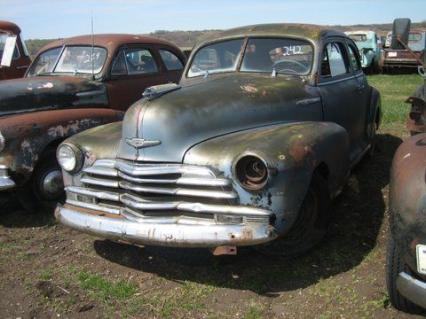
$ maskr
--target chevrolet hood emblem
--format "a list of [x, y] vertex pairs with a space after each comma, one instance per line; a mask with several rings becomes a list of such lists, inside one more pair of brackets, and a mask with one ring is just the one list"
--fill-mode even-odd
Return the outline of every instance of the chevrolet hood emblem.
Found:
[[159, 140], [146, 140], [142, 138], [126, 138], [126, 143], [133, 147], [138, 149], [140, 148], [144, 148], [154, 146], [161, 144], [161, 141]]

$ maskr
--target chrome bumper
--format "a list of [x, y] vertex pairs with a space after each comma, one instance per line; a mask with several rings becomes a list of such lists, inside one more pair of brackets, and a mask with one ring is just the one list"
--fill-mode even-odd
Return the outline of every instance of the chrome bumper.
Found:
[[421, 281], [415, 278], [404, 272], [401, 272], [398, 277], [396, 283], [397, 288], [400, 294], [409, 300], [422, 308], [426, 309], [426, 282]]
[[3, 165], [0, 165], [0, 191], [5, 190], [7, 190], [15, 187], [16, 185], [14, 181], [10, 178], [8, 174], [8, 170], [7, 166]]
[[58, 206], [55, 212], [56, 219], [63, 224], [75, 229], [109, 239], [126, 241], [135, 244], [161, 246], [186, 247], [215, 247], [224, 245], [241, 246], [255, 245], [271, 241], [277, 237], [273, 227], [266, 223], [226, 224], [220, 224], [204, 222], [202, 223], [192, 223], [183, 221], [179, 219], [153, 218], [147, 219], [143, 221], [135, 221], [115, 215], [100, 212], [96, 213], [70, 205], [66, 206]]

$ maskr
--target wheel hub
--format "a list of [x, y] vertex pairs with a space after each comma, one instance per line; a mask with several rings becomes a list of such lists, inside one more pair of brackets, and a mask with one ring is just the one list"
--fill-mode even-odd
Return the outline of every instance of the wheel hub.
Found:
[[63, 184], [62, 174], [60, 170], [53, 170], [44, 175], [44, 177], [42, 181], [41, 182], [41, 192], [43, 196], [49, 199], [55, 198], [61, 196], [64, 187]]

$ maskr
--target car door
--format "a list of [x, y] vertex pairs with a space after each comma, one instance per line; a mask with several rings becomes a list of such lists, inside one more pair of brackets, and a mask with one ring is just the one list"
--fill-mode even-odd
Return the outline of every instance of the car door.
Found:
[[149, 46], [134, 46], [130, 47], [124, 47], [119, 50], [112, 63], [109, 77], [106, 83], [108, 90], [110, 105], [115, 108], [125, 110], [133, 103], [141, 98], [144, 91], [147, 87], [168, 82], [167, 76], [163, 67], [155, 53], [153, 48]]
[[360, 84], [352, 72], [350, 65], [346, 48], [346, 44], [343, 38], [338, 38], [334, 39], [330, 39], [324, 43], [321, 58], [319, 65], [319, 77], [318, 86], [323, 103], [324, 117], [325, 121], [335, 122], [345, 128], [349, 135], [351, 152], [350, 156], [352, 163], [358, 158], [362, 150], [360, 143], [360, 130], [358, 125], [365, 117], [363, 112], [360, 112], [361, 100], [359, 93]]
[[371, 89], [368, 84], [367, 79], [365, 75], [362, 70], [358, 51], [356, 45], [351, 41], [347, 39], [347, 49], [349, 61], [352, 73], [355, 78], [357, 82], [357, 98], [358, 104], [357, 108], [358, 112], [357, 121], [354, 125], [355, 134], [359, 140], [359, 145], [364, 149], [368, 146], [368, 138], [367, 127], [371, 119], [369, 119], [370, 101]]

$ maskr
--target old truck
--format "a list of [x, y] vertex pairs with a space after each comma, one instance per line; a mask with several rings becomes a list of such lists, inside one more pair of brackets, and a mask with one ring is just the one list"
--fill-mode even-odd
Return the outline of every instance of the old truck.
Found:
[[11, 79], [23, 77], [27, 69], [31, 62], [30, 56], [21, 35], [21, 30], [16, 24], [6, 21], [0, 21], [0, 80]]
[[56, 217], [61, 223], [88, 233], [138, 244], [183, 247], [211, 247], [215, 254], [235, 254], [238, 246], [254, 245], [279, 254], [293, 255], [308, 251], [319, 242], [326, 232], [330, 214], [330, 200], [342, 190], [351, 168], [372, 148], [381, 117], [379, 92], [367, 84], [355, 43], [343, 33], [311, 25], [272, 24], [242, 27], [229, 30], [196, 46], [190, 56], [179, 85], [156, 86], [146, 91], [144, 99], [137, 102], [126, 112], [123, 122], [110, 124], [75, 135], [58, 145], [57, 156], [63, 172], [67, 202], [56, 209]]
[[[424, 82], [408, 100], [412, 105], [408, 128], [414, 136], [402, 143], [394, 156], [391, 173], [389, 205], [390, 217], [390, 233], [387, 256], [387, 287], [391, 303], [399, 310], [426, 315], [426, 185], [425, 180], [426, 160], [426, 129], [424, 125], [424, 117], [426, 106], [425, 94], [426, 88], [426, 78], [423, 69], [421, 73], [424, 78]], [[399, 31], [398, 39], [406, 39], [410, 27], [402, 21], [395, 21], [396, 27]], [[423, 53], [423, 68], [426, 67], [426, 57]]]
[[371, 72], [377, 72], [379, 69], [379, 63], [381, 55], [381, 43], [379, 38], [374, 31], [361, 31], [349, 31], [345, 32], [355, 43], [357, 46], [361, 56], [361, 65], [364, 70]]
[[55, 155], [56, 147], [66, 138], [74, 134], [99, 125], [121, 120], [126, 109], [134, 102], [141, 98], [146, 87], [163, 83], [178, 82], [185, 62], [185, 57], [177, 47], [165, 41], [136, 35], [114, 34], [81, 36], [55, 41], [42, 48], [29, 68], [24, 78], [0, 81], [0, 191], [13, 189], [27, 208], [35, 203], [47, 201], [56, 202], [63, 194], [62, 176]]
[[[421, 56], [426, 44], [426, 30], [411, 30], [408, 34], [406, 39], [398, 39], [397, 36], [402, 34], [399, 32], [394, 30], [388, 34], [385, 46], [382, 51], [379, 63], [379, 67], [384, 71], [385, 71], [397, 68], [418, 68], [421, 64]], [[408, 19], [401, 19], [404, 20], [410, 25], [411, 21]]]

